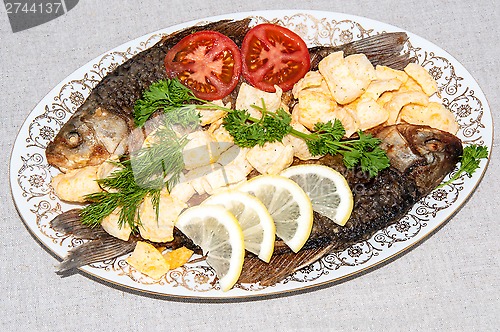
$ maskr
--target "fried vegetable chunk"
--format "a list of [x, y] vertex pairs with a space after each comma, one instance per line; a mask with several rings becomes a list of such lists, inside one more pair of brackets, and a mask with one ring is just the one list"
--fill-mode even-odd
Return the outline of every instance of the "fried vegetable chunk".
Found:
[[161, 253], [152, 245], [146, 242], [139, 241], [136, 246], [131, 256], [126, 259], [126, 262], [140, 272], [156, 280], [158, 280], [170, 270], [170, 266]]

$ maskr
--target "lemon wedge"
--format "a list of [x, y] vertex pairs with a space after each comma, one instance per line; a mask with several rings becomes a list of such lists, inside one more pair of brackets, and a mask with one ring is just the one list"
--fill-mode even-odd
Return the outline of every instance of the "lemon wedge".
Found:
[[227, 291], [232, 288], [237, 281], [241, 273], [245, 254], [243, 233], [237, 220], [232, 213], [220, 206], [210, 205], [200, 205], [189, 208], [182, 213], [177, 220], [176, 227], [202, 249], [204, 255], [206, 255], [206, 261], [214, 270], [219, 280], [220, 290]]
[[221, 205], [234, 215], [238, 221], [242, 229], [244, 240], [246, 250], [255, 254], [262, 260], [268, 263], [270, 260], [274, 250], [275, 234], [276, 228], [273, 220], [267, 209], [261, 201], [247, 193], [233, 190], [214, 195], [205, 200], [202, 204]]
[[353, 208], [353, 196], [349, 186], [345, 178], [338, 172], [329, 167], [320, 165], [301, 165], [291, 167], [281, 172], [281, 176], [287, 177], [297, 183], [307, 194], [312, 201], [313, 210], [342, 226], [346, 223], [350, 216]]
[[252, 194], [262, 202], [269, 212], [274, 221], [276, 229], [276, 235], [282, 239], [294, 252], [298, 252], [303, 246], [309, 237], [312, 229], [313, 219], [313, 213], [311, 201], [305, 192], [301, 189], [299, 185], [287, 178], [275, 175], [260, 175], [240, 185], [237, 189]]

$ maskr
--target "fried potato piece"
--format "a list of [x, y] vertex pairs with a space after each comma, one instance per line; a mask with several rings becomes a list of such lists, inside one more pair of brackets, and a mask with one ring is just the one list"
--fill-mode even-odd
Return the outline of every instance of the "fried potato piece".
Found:
[[126, 262], [140, 272], [156, 280], [160, 279], [169, 271], [170, 267], [168, 263], [165, 259], [163, 255], [152, 245], [146, 242], [139, 241], [136, 246], [131, 256], [126, 259]]
[[405, 67], [404, 71], [419, 84], [423, 91], [429, 96], [430, 96], [438, 91], [437, 83], [434, 79], [425, 68], [418, 64], [414, 63], [410, 63]]
[[375, 100], [371, 98], [366, 97], [361, 99], [357, 102], [356, 109], [356, 114], [358, 121], [358, 127], [362, 130], [366, 130], [374, 127], [387, 121], [389, 117], [389, 111], [378, 104]]
[[267, 111], [274, 112], [281, 107], [281, 103], [282, 93], [283, 93], [282, 89], [275, 85], [276, 92], [272, 93], [263, 91], [253, 87], [243, 82], [240, 87], [236, 101], [236, 109], [243, 110], [247, 110], [253, 118], [261, 118], [261, 112], [253, 107], [252, 106], [262, 107], [262, 99], [266, 107]]
[[187, 138], [190, 140], [185, 146], [183, 150], [183, 158], [186, 170], [191, 170], [202, 166], [211, 164], [216, 162], [222, 153], [234, 144], [230, 141], [218, 141], [216, 136], [207, 131], [203, 130], [199, 130], [188, 134]]
[[180, 179], [179, 181], [172, 189], [170, 195], [183, 202], [187, 203], [189, 200], [196, 192], [192, 185], [190, 183], [186, 182], [185, 178], [182, 174]]
[[384, 108], [389, 112], [389, 116], [387, 120], [387, 124], [390, 125], [397, 123], [401, 109], [406, 105], [411, 104], [416, 104], [426, 106], [429, 102], [428, 96], [424, 92], [411, 91], [409, 92], [398, 92], [393, 94], [391, 100], [384, 105]]
[[250, 149], [247, 154], [246, 157], [249, 163], [261, 174], [277, 174], [288, 166], [290, 166], [293, 161], [294, 152], [292, 146], [286, 146], [280, 142], [274, 142], [272, 143], [268, 142], [261, 146], [256, 146]]
[[61, 173], [52, 178], [51, 185], [54, 190], [56, 195], [62, 200], [72, 202], [76, 202], [81, 203], [85, 202], [85, 195], [103, 191], [102, 190], [96, 181], [97, 177], [98, 166], [88, 166], [82, 168], [71, 170], [66, 173]]
[[299, 93], [299, 102], [293, 112], [298, 112], [291, 117], [303, 125], [310, 130], [313, 130], [316, 123], [321, 122], [326, 122], [332, 119], [334, 112], [338, 107], [337, 103], [327, 95], [323, 93], [304, 90]]
[[[225, 116], [227, 112], [223, 110], [217, 109], [200, 109], [202, 110], [198, 110], [201, 118], [200, 117], [201, 122], [201, 126], [203, 126], [214, 123]], [[216, 100], [211, 102], [213, 103], [220, 106], [226, 107], [222, 101], [220, 100]]]
[[399, 89], [403, 83], [398, 79], [390, 79], [386, 80], [372, 80], [365, 92], [360, 98], [367, 97], [371, 98], [376, 101], [384, 92], [389, 91], [394, 91]]
[[158, 219], [157, 216], [157, 211], [155, 210], [150, 196], [146, 196], [139, 209], [140, 220], [139, 229], [140, 235], [145, 239], [155, 242], [167, 242], [173, 240], [173, 232], [174, 224], [180, 214], [187, 206], [187, 204], [180, 200], [170, 195], [166, 191], [162, 191], [160, 194]]
[[409, 77], [405, 83], [400, 87], [399, 92], [409, 92], [414, 91], [419, 92], [423, 92], [423, 91], [421, 87], [413, 78]]
[[453, 134], [456, 134], [459, 128], [458, 124], [453, 113], [441, 104], [436, 102], [430, 102], [427, 106], [415, 105], [413, 104], [404, 106], [400, 115], [401, 120], [412, 124], [421, 125], [428, 125], [434, 128], [449, 132]]
[[333, 112], [332, 117], [328, 120], [333, 122], [337, 118], [342, 124], [345, 130], [345, 134], [344, 137], [350, 137], [351, 135], [359, 130], [359, 121], [356, 112], [357, 102], [355, 103], [348, 104], [339, 108]]
[[181, 248], [176, 249], [163, 254], [163, 256], [171, 269], [175, 269], [183, 265], [189, 261], [192, 256], [194, 252], [191, 250], [185, 247], [181, 247]]
[[207, 181], [206, 176], [222, 168], [221, 164], [215, 163], [214, 164], [204, 165], [189, 171], [185, 174], [186, 178], [186, 182], [187, 182], [193, 187], [196, 192], [200, 195], [204, 194], [211, 190], [211, 187]]
[[293, 96], [297, 99], [300, 92], [304, 90], [311, 90], [324, 93], [328, 95], [330, 93], [323, 77], [318, 71], [310, 71], [293, 86], [292, 92]]
[[387, 80], [396, 79], [402, 82], [403, 83], [405, 83], [408, 78], [408, 74], [407, 74], [403, 71], [390, 68], [390, 67], [385, 66], [377, 65], [375, 69], [376, 73], [377, 80]]
[[346, 104], [351, 102], [362, 95], [372, 80], [376, 78], [375, 70], [370, 62], [364, 54], [357, 54], [351, 55], [345, 58], [342, 51], [333, 53], [322, 59], [318, 66], [319, 71], [324, 78], [328, 86], [333, 99], [340, 104]]
[[101, 225], [104, 230], [109, 234], [115, 237], [124, 241], [128, 241], [130, 235], [132, 231], [128, 223], [122, 224], [124, 225], [119, 225], [119, 217], [121, 212], [121, 208], [116, 208], [111, 214], [107, 216], [101, 221]]
[[[286, 146], [290, 146], [293, 148], [294, 156], [302, 160], [318, 159], [322, 156], [313, 156], [310, 152], [308, 147], [304, 139], [288, 134], [284, 137], [283, 142]], [[291, 125], [293, 129], [306, 134], [310, 134], [311, 132], [301, 124], [297, 122], [292, 121]]]

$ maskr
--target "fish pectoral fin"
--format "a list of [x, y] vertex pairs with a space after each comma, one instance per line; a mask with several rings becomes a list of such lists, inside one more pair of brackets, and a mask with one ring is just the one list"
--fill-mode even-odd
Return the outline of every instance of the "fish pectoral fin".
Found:
[[332, 249], [333, 245], [329, 245], [327, 246], [307, 249], [303, 249], [296, 253], [291, 252], [273, 255], [269, 263], [265, 263], [256, 257], [246, 257], [238, 283], [259, 283], [263, 286], [271, 286], [279, 282], [296, 271], [317, 261]]
[[97, 239], [104, 236], [110, 236], [100, 227], [92, 228], [86, 225], [82, 224], [80, 214], [81, 209], [72, 209], [62, 213], [55, 217], [50, 223], [50, 227], [56, 231], [66, 234], [70, 234], [78, 238], [83, 239]]
[[109, 235], [92, 240], [70, 250], [67, 255], [58, 267], [57, 273], [62, 274], [76, 268], [93, 263], [99, 262], [115, 258], [133, 251], [137, 241], [124, 241]]

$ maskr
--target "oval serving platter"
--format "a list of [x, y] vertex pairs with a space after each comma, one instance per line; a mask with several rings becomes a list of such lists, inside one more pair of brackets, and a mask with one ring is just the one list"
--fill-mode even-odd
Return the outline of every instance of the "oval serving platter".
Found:
[[[12, 153], [10, 167], [10, 179], [13, 198], [21, 216], [30, 231], [52, 252], [62, 258], [70, 249], [81, 244], [81, 240], [55, 232], [48, 223], [58, 214], [75, 206], [60, 201], [50, 186], [51, 178], [59, 172], [47, 163], [44, 151], [48, 143], [88, 95], [93, 87], [108, 73], [132, 56], [153, 45], [164, 35], [189, 26], [224, 19], [239, 19], [252, 16], [255, 22], [271, 22], [283, 25], [300, 34], [309, 46], [328, 44], [338, 45], [383, 32], [400, 31], [404, 30], [384, 23], [356, 16], [331, 12], [286, 10], [282, 11], [263, 11], [231, 14], [207, 18], [170, 27], [144, 36], [124, 44], [94, 59], [71, 74], [46, 95], [28, 116], [18, 134]], [[238, 285], [228, 292], [220, 291], [213, 271], [204, 263], [189, 264], [170, 271], [158, 282], [136, 271], [125, 262], [125, 256], [83, 267], [82, 271], [103, 281], [122, 287], [150, 294], [182, 298], [227, 300], [285, 294], [333, 283], [366, 270], [390, 259], [415, 245], [448, 220], [465, 202], [477, 186], [487, 168], [487, 162], [481, 161], [481, 168], [471, 178], [463, 176], [451, 184], [434, 191], [415, 205], [411, 211], [397, 223], [379, 231], [367, 241], [358, 243], [341, 252], [329, 254], [319, 261], [288, 277], [275, 286], [263, 287], [257, 284]], [[484, 95], [474, 79], [460, 63], [441, 48], [407, 31], [410, 38], [407, 47], [413, 59], [425, 67], [437, 81], [442, 101], [455, 115], [460, 126], [457, 136], [466, 144], [473, 143], [486, 145], [491, 153], [493, 132], [492, 116]]]

